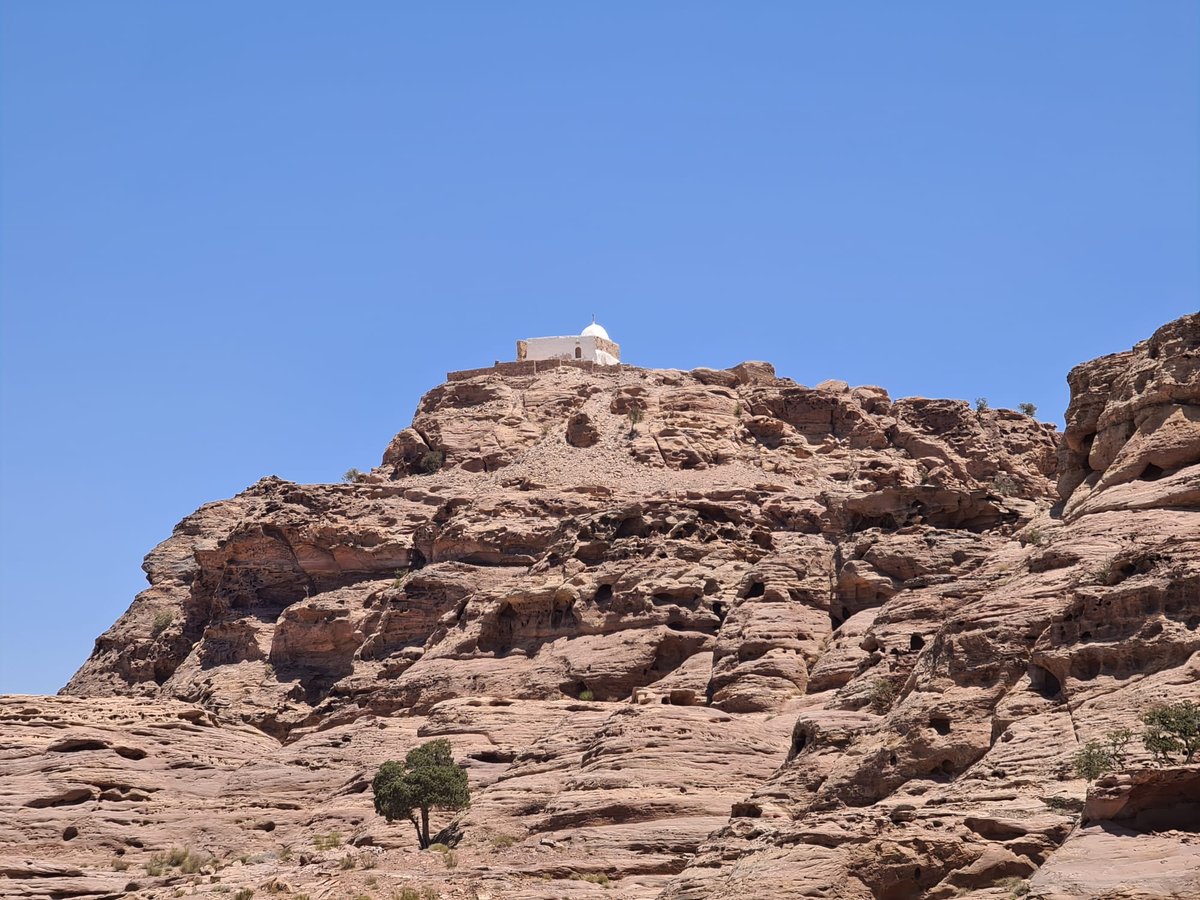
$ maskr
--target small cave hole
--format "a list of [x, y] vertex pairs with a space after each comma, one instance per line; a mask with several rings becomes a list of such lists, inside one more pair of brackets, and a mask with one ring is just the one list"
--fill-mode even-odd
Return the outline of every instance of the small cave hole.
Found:
[[1031, 687], [1045, 699], [1056, 699], [1061, 693], [1062, 687], [1059, 679], [1050, 671], [1039, 665], [1031, 665], [1029, 670]]
[[953, 776], [955, 772], [955, 768], [953, 763], [951, 760], [947, 759], [941, 762], [937, 769], [938, 772], [944, 775]]
[[725, 621], [728, 613], [727, 604], [723, 601], [714, 601], [712, 605], [713, 612], [721, 623]]
[[746, 802], [732, 804], [731, 815], [732, 818], [759, 818], [762, 814], [762, 808], [758, 804]]
[[909, 646], [910, 651], [915, 652], [924, 648], [925, 642], [921, 636], [917, 634], [910, 635]]
[[62, 841], [71, 841], [79, 835], [79, 829], [75, 826], [72, 825], [65, 828], [62, 834]]
[[97, 750], [105, 750], [109, 749], [109, 745], [104, 741], [93, 739], [66, 739], [52, 745], [47, 748], [47, 752], [58, 752], [62, 753]]
[[929, 720], [929, 725], [940, 735], [946, 735], [950, 733], [951, 729], [951, 722], [949, 718], [942, 716], [931, 716]]
[[425, 555], [418, 549], [414, 547], [411, 552], [409, 567], [413, 570], [418, 570], [424, 568], [427, 563]]
[[1187, 629], [1194, 632], [1200, 625], [1200, 615], [1193, 615], [1187, 619], [1185, 624]]
[[754, 581], [745, 595], [746, 598], [754, 598], [764, 596], [765, 592], [765, 583], [760, 581]]
[[1165, 471], [1159, 466], [1152, 464], [1147, 465], [1137, 479], [1141, 481], [1155, 481], [1160, 479], [1165, 476]]
[[564, 607], [556, 606], [551, 610], [550, 619], [550, 628], [555, 629], [562, 628], [564, 625], [569, 626], [573, 625], [575, 621], [575, 617], [573, 612], [570, 607]]
[[605, 604], [611, 601], [613, 597], [613, 589], [611, 585], [602, 583], [596, 591], [593, 597], [593, 601], [597, 604]]

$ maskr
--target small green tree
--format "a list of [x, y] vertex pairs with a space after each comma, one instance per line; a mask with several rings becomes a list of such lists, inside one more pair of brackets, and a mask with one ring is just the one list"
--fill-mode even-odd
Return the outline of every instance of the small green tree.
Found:
[[990, 409], [990, 405], [988, 399], [985, 397], [978, 397], [975, 401], [975, 410], [978, 414], [982, 414]]
[[1124, 770], [1127, 762], [1127, 747], [1136, 735], [1131, 729], [1120, 729], [1107, 732], [1106, 738], [1107, 747], [1117, 770]]
[[1147, 711], [1141, 718], [1146, 727], [1142, 742], [1160, 764], [1175, 764], [1175, 754], [1182, 754], [1184, 764], [1190, 764], [1200, 748], [1200, 706], [1189, 699], [1177, 703], [1158, 706]]
[[877, 678], [871, 684], [868, 690], [868, 706], [874, 711], [881, 714], [889, 710], [896, 698], [897, 692], [895, 685], [886, 678]]
[[175, 611], [167, 609], [159, 611], [154, 618], [151, 631], [152, 637], [157, 637], [173, 624], [175, 620]]
[[1071, 757], [1071, 766], [1076, 775], [1084, 778], [1089, 782], [1109, 772], [1114, 771], [1116, 764], [1110, 749], [1104, 744], [1098, 741], [1089, 741]]
[[345, 472], [342, 477], [343, 482], [348, 483], [354, 483], [358, 481], [363, 477], [363, 473], [356, 468], [352, 467]]
[[382, 764], [372, 783], [376, 811], [390, 822], [402, 818], [408, 819], [416, 829], [420, 848], [426, 849], [430, 847], [429, 819], [430, 809], [459, 810], [469, 805], [469, 791], [466, 773], [454, 763], [449, 741], [437, 738], [408, 752], [403, 763], [390, 760]]
[[1032, 417], [1036, 416], [1037, 408], [1035, 404], [1027, 402], [1018, 404], [1018, 408], [1021, 413], [1027, 416]]
[[630, 424], [630, 435], [635, 434], [637, 425], [643, 420], [643, 412], [639, 407], [635, 406], [630, 408], [628, 413], [628, 417]]
[[421, 472], [425, 474], [432, 474], [440, 470], [444, 463], [444, 453], [439, 450], [430, 450], [423, 454], [418, 464]]

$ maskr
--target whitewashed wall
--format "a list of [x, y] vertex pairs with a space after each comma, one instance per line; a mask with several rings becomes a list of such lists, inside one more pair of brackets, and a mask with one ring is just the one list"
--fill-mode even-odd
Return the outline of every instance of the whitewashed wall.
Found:
[[[604, 365], [616, 365], [620, 361], [617, 356], [600, 347], [601, 343], [616, 347], [594, 336], [557, 336], [551, 337], [531, 338], [519, 343], [525, 346], [525, 359], [530, 360], [565, 359], [580, 359], [592, 361]], [[580, 356], [576, 356], [575, 350], [578, 346], [581, 352]]]

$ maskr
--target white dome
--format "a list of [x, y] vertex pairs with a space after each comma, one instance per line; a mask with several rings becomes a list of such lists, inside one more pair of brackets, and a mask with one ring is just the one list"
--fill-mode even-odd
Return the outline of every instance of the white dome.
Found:
[[611, 340], [606, 330], [599, 324], [594, 321], [581, 332], [581, 336], [591, 336], [600, 338], [606, 340]]

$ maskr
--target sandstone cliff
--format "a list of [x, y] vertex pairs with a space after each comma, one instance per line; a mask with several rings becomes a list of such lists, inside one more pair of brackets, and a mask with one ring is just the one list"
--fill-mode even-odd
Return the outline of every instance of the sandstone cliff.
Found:
[[[0, 701], [5, 773], [0, 822], [0, 884], [18, 896], [157, 896], [243, 886], [342, 897], [428, 887], [447, 897], [891, 897], [1008, 896], [1015, 878], [1046, 896], [1187, 896], [1197, 892], [1196, 767], [1143, 772], [1146, 754], [1081, 817], [1086, 787], [1065, 764], [1081, 743], [1135, 719], [1152, 702], [1200, 696], [1200, 315], [1165, 326], [1133, 349], [1073, 369], [1066, 433], [1009, 410], [974, 411], [960, 401], [890, 398], [883, 389], [833, 382], [803, 388], [758, 362], [723, 370], [558, 369], [534, 376], [481, 375], [433, 389], [375, 469], [350, 485], [299, 485], [268, 477], [236, 497], [200, 508], [145, 559], [149, 583], [58, 697]], [[434, 735], [449, 737], [472, 778], [473, 806], [452, 824], [458, 865], [410, 849], [408, 834], [373, 817], [367, 783], [375, 765]], [[210, 874], [146, 873], [149, 856], [177, 844], [211, 856]], [[325, 847], [332, 831], [354, 849]]]

